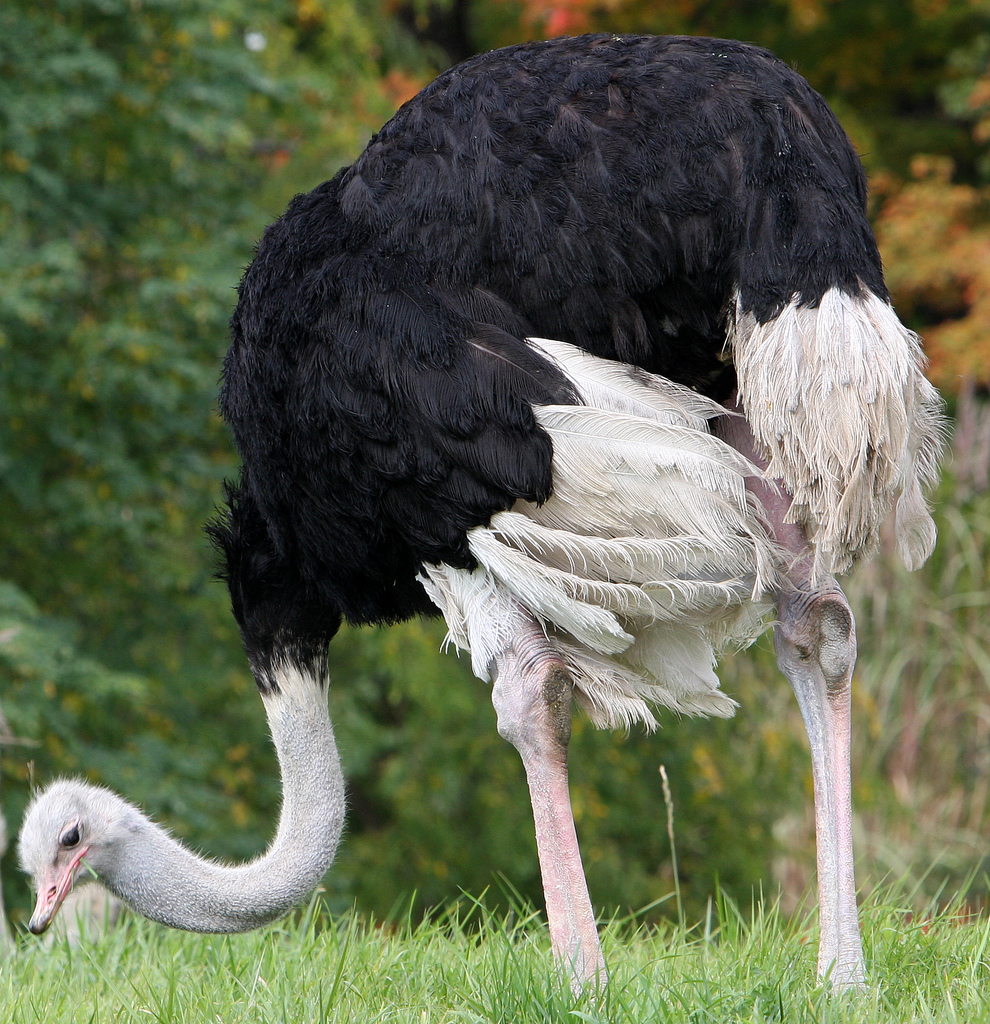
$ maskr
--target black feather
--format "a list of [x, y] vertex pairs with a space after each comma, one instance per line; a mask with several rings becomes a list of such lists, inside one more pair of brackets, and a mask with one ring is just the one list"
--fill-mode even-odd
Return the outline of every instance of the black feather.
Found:
[[586, 36], [517, 46], [476, 57], [444, 73], [384, 126], [357, 161], [309, 194], [297, 197], [264, 237], [240, 287], [220, 402], [248, 470], [231, 515], [250, 516], [271, 569], [240, 557], [241, 536], [226, 542], [233, 592], [242, 570], [252, 578], [239, 597], [241, 629], [273, 637], [287, 625], [249, 607], [267, 586], [306, 595], [294, 612], [324, 637], [323, 621], [389, 621], [432, 609], [415, 577], [424, 561], [471, 566], [465, 533], [521, 498], [542, 502], [552, 490], [550, 441], [534, 422], [532, 404], [577, 401], [562, 374], [522, 341], [533, 334], [575, 343], [597, 355], [627, 361], [721, 399], [735, 386], [725, 355], [726, 317], [738, 292], [744, 309], [766, 323], [793, 298], [815, 305], [829, 288], [886, 295], [876, 246], [865, 215], [865, 177], [851, 145], [824, 101], [791, 69], [764, 50], [739, 43], [700, 38]]
[[226, 507], [205, 529], [221, 558], [217, 576], [227, 583], [234, 615], [243, 636], [249, 661], [260, 689], [264, 692], [277, 691], [275, 670], [280, 660], [288, 659], [296, 664], [310, 667], [318, 678], [325, 679], [327, 674], [327, 647], [340, 625], [340, 614], [327, 608], [295, 570], [293, 564], [279, 555], [270, 539], [267, 527], [250, 494], [242, 474], [239, 484], [225, 484]]

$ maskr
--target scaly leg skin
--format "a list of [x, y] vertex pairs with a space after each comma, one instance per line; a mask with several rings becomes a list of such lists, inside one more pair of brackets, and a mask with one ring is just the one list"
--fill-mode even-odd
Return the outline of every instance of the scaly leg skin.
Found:
[[521, 754], [530, 792], [551, 942], [555, 959], [571, 971], [571, 987], [576, 993], [589, 985], [601, 987], [608, 979], [577, 841], [568, 788], [567, 751], [571, 728], [572, 681], [566, 669], [535, 622], [528, 630], [516, 632], [513, 646], [497, 657], [492, 699], [498, 718], [498, 730]]
[[853, 860], [850, 749], [851, 678], [856, 652], [855, 624], [847, 600], [835, 581], [827, 578], [816, 586], [786, 594], [778, 604], [778, 622], [774, 634], [778, 663], [796, 694], [811, 746], [815, 798], [820, 927], [818, 976], [829, 976], [833, 989], [840, 990], [865, 986], [865, 966], [858, 921]]
[[[812, 549], [801, 526], [784, 522], [791, 498], [781, 486], [772, 486], [760, 478], [747, 479], [747, 487], [760, 501], [777, 542], [793, 554], [788, 580], [790, 588], [778, 596], [778, 620], [774, 633], [778, 664], [797, 697], [811, 747], [815, 802], [820, 928], [818, 975], [829, 978], [836, 992], [865, 986], [865, 966], [857, 914], [852, 835], [850, 744], [851, 680], [856, 654], [855, 622], [846, 597], [832, 576], [812, 580]], [[766, 466], [745, 418], [728, 416], [717, 423], [720, 437], [762, 468]], [[732, 402], [725, 403], [731, 410], [742, 411]]]

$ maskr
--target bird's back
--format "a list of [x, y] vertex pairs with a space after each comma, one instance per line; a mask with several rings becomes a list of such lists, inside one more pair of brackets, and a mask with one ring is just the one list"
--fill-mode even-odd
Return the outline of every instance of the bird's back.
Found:
[[693, 37], [584, 37], [520, 45], [479, 56], [446, 72], [397, 113], [340, 180], [340, 204], [346, 220], [368, 226], [381, 252], [404, 252], [425, 267], [440, 288], [485, 287], [510, 305], [534, 330], [646, 368], [707, 392], [726, 386], [715, 360], [724, 338], [725, 305], [739, 286], [744, 307], [763, 321], [777, 314], [797, 291], [813, 304], [831, 287], [858, 288], [860, 282], [885, 297], [875, 245], [865, 214], [865, 178], [853, 148], [831, 111], [802, 78], [768, 52], [742, 43]]
[[414, 577], [423, 561], [471, 566], [466, 532], [520, 499], [541, 501], [551, 492], [551, 445], [533, 417], [532, 405], [578, 401], [564, 375], [522, 343], [528, 335], [551, 337], [634, 364], [722, 400], [736, 385], [726, 332], [739, 312], [765, 324], [797, 296], [814, 306], [830, 288], [886, 296], [876, 248], [865, 214], [865, 182], [855, 152], [823, 100], [796, 74], [767, 52], [745, 44], [700, 38], [589, 36], [518, 46], [479, 56], [447, 72], [399, 110], [353, 165], [293, 204], [267, 232], [241, 286], [221, 402], [248, 469], [249, 487], [282, 557], [293, 562], [330, 605], [355, 622], [398, 618], [428, 608]]

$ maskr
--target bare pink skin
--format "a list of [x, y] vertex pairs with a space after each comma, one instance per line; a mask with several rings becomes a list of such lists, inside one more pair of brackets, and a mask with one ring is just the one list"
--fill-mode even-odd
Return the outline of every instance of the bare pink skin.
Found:
[[607, 975], [575, 830], [568, 787], [567, 750], [571, 727], [572, 680], [559, 657], [555, 654], [541, 628], [533, 621], [527, 630], [517, 630], [513, 645], [496, 659], [493, 703], [497, 713], [499, 733], [516, 747], [522, 759], [530, 792], [551, 942], [556, 961], [569, 967], [575, 990], [589, 983], [603, 985]]
[[[850, 757], [851, 676], [856, 654], [855, 625], [846, 597], [832, 577], [812, 578], [813, 552], [802, 527], [784, 521], [792, 500], [780, 484], [753, 476], [746, 485], [763, 506], [767, 523], [778, 544], [793, 555], [786, 584], [779, 595], [775, 642], [779, 666], [795, 691], [810, 740], [814, 780], [821, 933], [817, 972], [839, 990], [864, 985], [865, 969], [858, 923], [853, 865]], [[567, 750], [570, 734], [572, 683], [565, 667], [536, 622], [515, 630], [511, 645], [495, 658], [493, 697], [500, 733], [520, 751], [530, 791], [552, 948], [556, 959], [569, 968], [574, 989], [606, 983], [607, 975], [576, 836], [568, 789]], [[727, 416], [716, 424], [719, 436], [763, 469], [767, 465], [743, 416]]]

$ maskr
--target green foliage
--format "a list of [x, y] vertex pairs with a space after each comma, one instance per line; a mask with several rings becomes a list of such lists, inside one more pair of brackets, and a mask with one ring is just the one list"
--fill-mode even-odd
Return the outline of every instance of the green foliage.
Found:
[[[111, 671], [78, 651], [72, 625], [44, 617], [26, 595], [10, 583], [0, 581], [0, 678], [11, 739], [37, 736], [37, 740], [23, 740], [32, 763], [44, 778], [58, 767], [95, 776], [107, 767], [108, 749], [118, 744], [120, 732], [131, 735], [146, 715], [147, 681], [132, 674]], [[5, 811], [21, 812], [29, 791], [20, 773], [12, 773], [11, 797], [5, 801]]]
[[0, 8], [0, 539], [5, 595], [31, 595], [19, 605], [17, 631], [0, 666], [0, 700], [21, 737], [42, 745], [4, 749], [4, 807], [16, 827], [33, 759], [40, 781], [58, 772], [83, 770], [129, 795], [222, 855], [246, 856], [264, 846], [277, 805], [278, 783], [261, 715], [221, 586], [211, 582], [213, 559], [201, 528], [220, 500], [220, 482], [237, 464], [214, 405], [236, 281], [266, 220], [285, 204], [284, 194], [267, 210], [263, 185], [273, 181], [277, 154], [290, 151], [300, 137], [318, 141], [328, 164], [359, 145], [367, 115], [348, 107], [366, 93], [376, 122], [380, 105], [368, 19], [353, 5], [338, 4], [317, 44], [307, 42], [296, 4], [261, 0], [13, 0]]
[[[76, 626], [54, 626], [25, 604], [4, 677], [5, 711], [23, 737], [43, 744], [35, 753], [40, 775], [80, 768], [149, 800], [156, 812], [176, 811], [212, 828], [208, 785], [242, 726], [228, 686], [235, 642], [220, 588], [206, 588], [212, 562], [199, 528], [217, 501], [220, 479], [235, 463], [212, 405], [236, 268], [246, 260], [259, 218], [248, 201], [260, 173], [249, 162], [248, 101], [273, 93], [238, 35], [221, 30], [222, 5], [190, 2], [131, 3], [65, 0], [57, 3], [12, 3], [0, 10], [0, 272], [0, 543], [6, 556], [2, 572], [44, 608]], [[24, 802], [30, 751], [5, 750], [6, 771], [23, 784], [4, 793], [8, 812]]]
[[867, 826], [861, 850], [873, 877], [927, 876], [921, 890], [934, 895], [942, 886], [955, 893], [990, 867], [985, 843], [990, 816], [990, 636], [986, 624], [990, 599], [990, 491], [972, 487], [972, 471], [985, 464], [990, 423], [986, 406], [976, 407], [976, 432], [968, 434], [964, 414], [954, 448], [954, 469], [935, 498], [940, 540], [929, 563], [912, 575], [887, 558], [866, 566], [850, 588], [857, 611], [862, 658], [859, 672], [861, 709], [857, 745], [857, 802]]
[[[231, 301], [232, 270], [246, 260], [256, 219], [249, 205], [253, 175], [246, 157], [252, 136], [244, 116], [249, 97], [270, 92], [239, 38], [224, 38], [215, 28], [217, 4], [185, 3], [76, 2], [6, 4], [0, 14], [0, 128], [3, 140], [0, 185], [0, 408], [0, 543], [10, 555], [6, 570], [47, 607], [78, 617], [124, 659], [141, 632], [120, 612], [123, 599], [140, 620], [178, 606], [175, 596], [202, 586], [205, 559], [195, 529], [212, 506], [220, 477], [232, 464], [228, 443], [211, 406]], [[244, 177], [217, 173], [217, 166], [245, 168]]]

